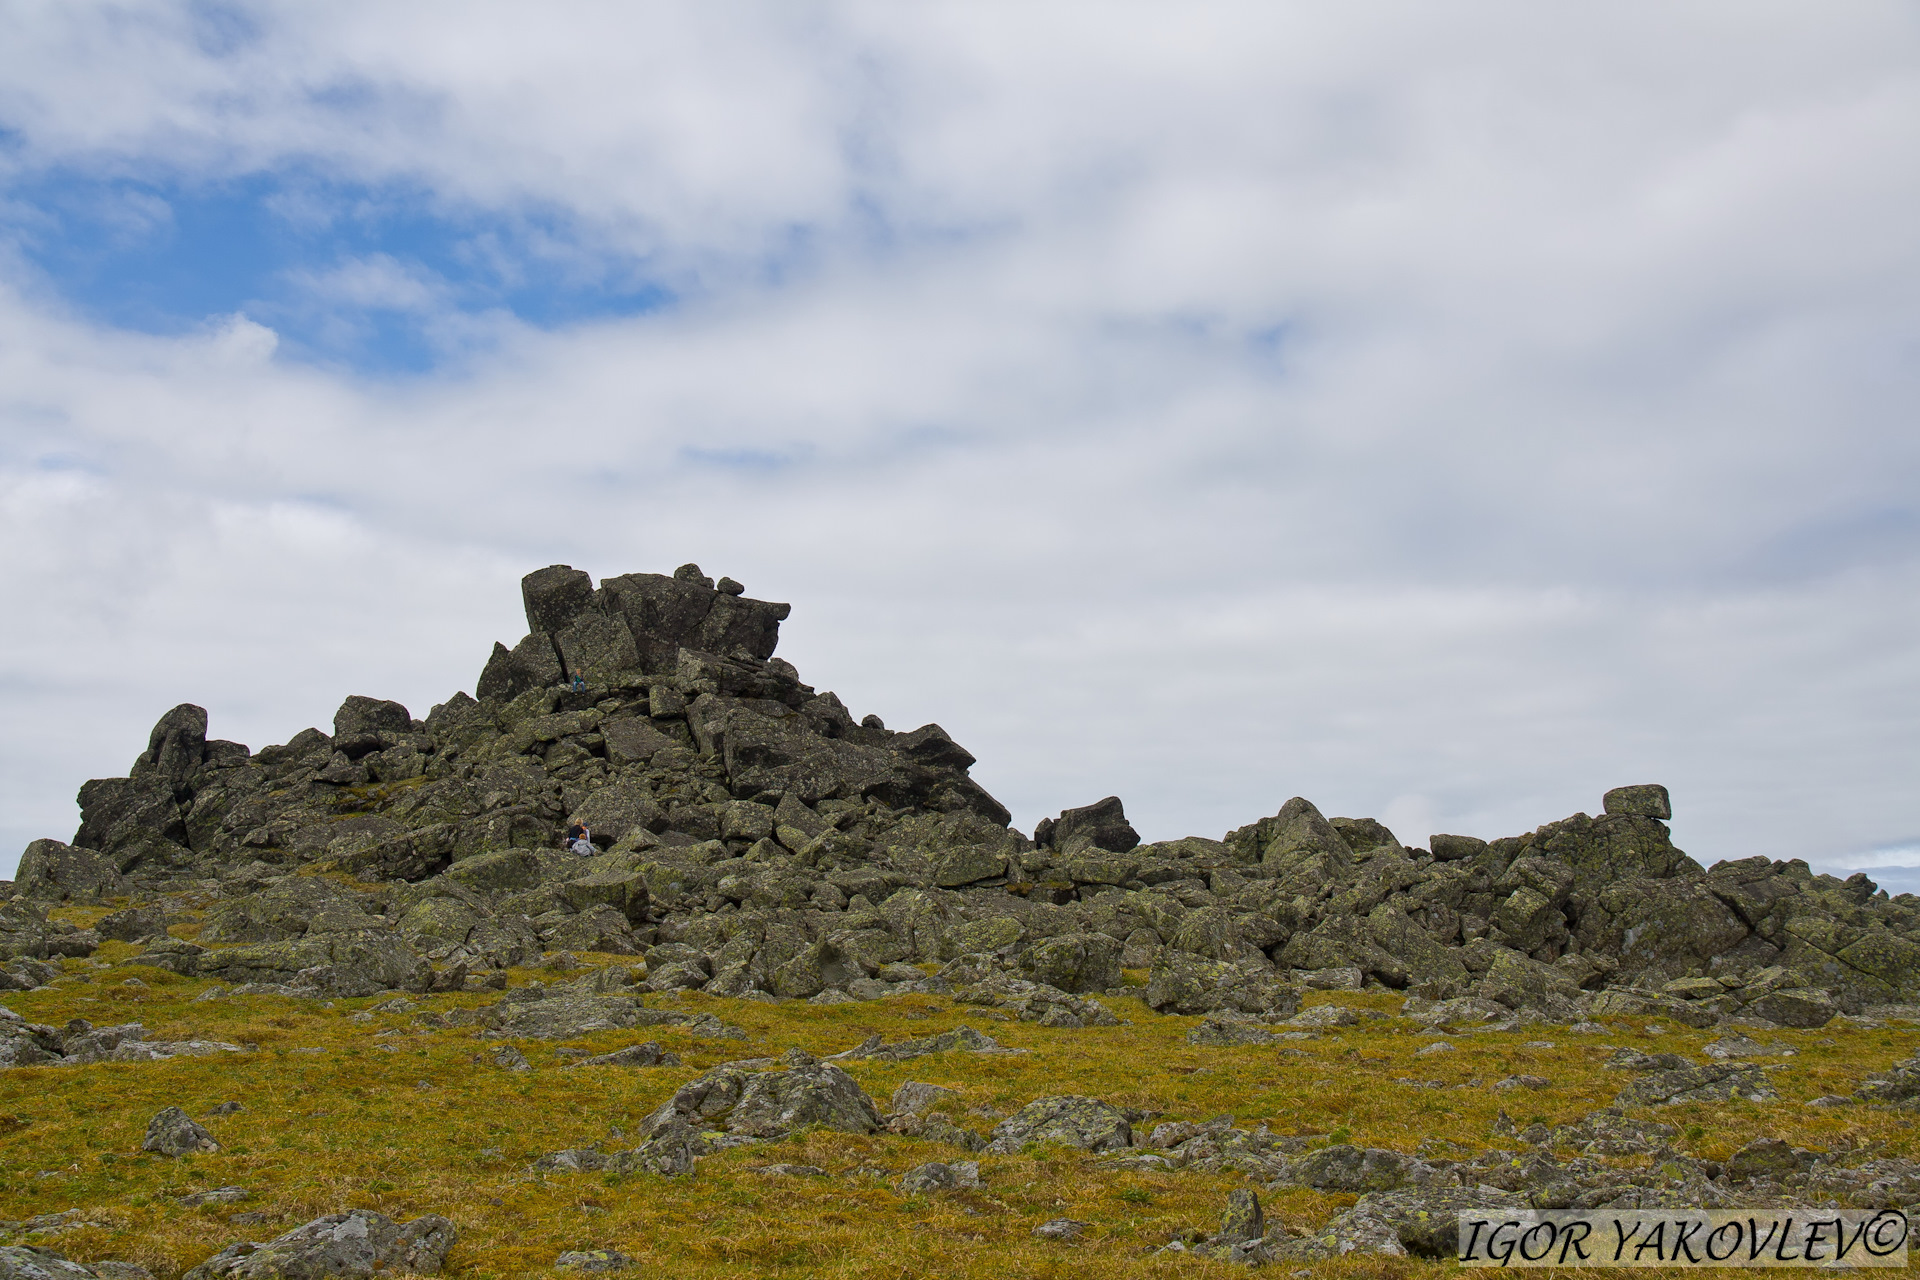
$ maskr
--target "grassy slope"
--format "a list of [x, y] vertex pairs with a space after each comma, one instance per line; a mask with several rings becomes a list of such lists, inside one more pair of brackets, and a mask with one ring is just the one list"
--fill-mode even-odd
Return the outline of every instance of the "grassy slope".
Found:
[[[244, 1057], [0, 1071], [0, 1220], [78, 1208], [96, 1225], [31, 1239], [81, 1260], [122, 1257], [170, 1277], [234, 1240], [262, 1240], [324, 1213], [366, 1206], [400, 1219], [441, 1212], [461, 1228], [449, 1271], [475, 1277], [545, 1273], [561, 1250], [612, 1246], [639, 1258], [645, 1275], [705, 1276], [1185, 1276], [1244, 1274], [1225, 1264], [1151, 1253], [1179, 1230], [1212, 1231], [1236, 1176], [1099, 1171], [1079, 1152], [1056, 1150], [983, 1160], [983, 1190], [903, 1200], [889, 1181], [921, 1161], [966, 1159], [959, 1149], [897, 1137], [810, 1133], [705, 1158], [691, 1179], [529, 1173], [529, 1162], [545, 1152], [604, 1141], [610, 1149], [679, 1084], [718, 1062], [799, 1047], [824, 1056], [880, 1032], [890, 1041], [969, 1023], [1028, 1053], [1014, 1058], [943, 1053], [900, 1064], [853, 1062], [847, 1068], [880, 1103], [909, 1078], [949, 1086], [963, 1095], [958, 1121], [985, 1132], [993, 1121], [968, 1109], [1010, 1110], [1039, 1095], [1076, 1092], [1186, 1120], [1225, 1114], [1290, 1135], [1348, 1131], [1353, 1142], [1412, 1151], [1425, 1140], [1485, 1149], [1496, 1112], [1561, 1124], [1609, 1103], [1626, 1078], [1598, 1065], [1615, 1044], [1695, 1054], [1714, 1033], [1678, 1028], [1653, 1037], [1623, 1023], [1615, 1036], [1572, 1036], [1559, 1029], [1456, 1036], [1456, 1053], [1413, 1057], [1426, 1043], [1398, 1018], [1329, 1033], [1289, 1047], [1191, 1048], [1183, 1039], [1197, 1019], [1158, 1016], [1134, 1000], [1108, 1002], [1131, 1026], [1050, 1030], [923, 995], [839, 1006], [771, 1005], [690, 995], [672, 1003], [693, 1013], [707, 1008], [749, 1032], [749, 1041], [699, 1040], [676, 1028], [602, 1032], [567, 1044], [602, 1053], [650, 1037], [682, 1056], [682, 1068], [562, 1070], [552, 1043], [518, 1041], [535, 1070], [506, 1072], [467, 1028], [421, 1035], [409, 1014], [349, 1019], [381, 999], [311, 1002], [264, 996], [194, 1002], [212, 984], [139, 967], [63, 978], [54, 990], [8, 995], [4, 1003], [32, 1022], [144, 1022], [151, 1039], [213, 1039], [259, 1046]], [[1804, 1109], [1806, 1098], [1850, 1091], [1862, 1076], [1914, 1051], [1914, 1032], [1836, 1029], [1778, 1034], [1801, 1051], [1775, 1078], [1779, 1103], [1681, 1106], [1657, 1114], [1684, 1129], [1683, 1149], [1716, 1158], [1763, 1134], [1822, 1149], [1843, 1138], [1912, 1153], [1912, 1119], [1872, 1109]], [[171, 1161], [139, 1152], [147, 1119], [169, 1104], [196, 1116], [230, 1098], [246, 1110], [205, 1120], [223, 1151]], [[1265, 1197], [1271, 1219], [1316, 1226], [1355, 1198], [1294, 1189]], [[1439, 1265], [1377, 1258], [1323, 1265], [1323, 1272], [1397, 1276]], [[1077, 1246], [1034, 1240], [1032, 1227], [1063, 1215], [1092, 1224]], [[184, 1209], [175, 1197], [228, 1184], [253, 1191], [244, 1204]], [[1308, 999], [1394, 1012], [1400, 1000], [1385, 993], [1321, 993]], [[766, 1177], [754, 1168], [774, 1162], [822, 1166], [831, 1178]], [[1495, 1093], [1488, 1085], [1515, 1072], [1546, 1076], [1552, 1088]], [[491, 994], [419, 997], [422, 1010], [490, 1002]], [[1394, 1076], [1482, 1086], [1428, 1091], [1392, 1083]], [[245, 1211], [270, 1215], [258, 1225], [226, 1222]], [[99, 958], [123, 959], [133, 948], [109, 943]]]

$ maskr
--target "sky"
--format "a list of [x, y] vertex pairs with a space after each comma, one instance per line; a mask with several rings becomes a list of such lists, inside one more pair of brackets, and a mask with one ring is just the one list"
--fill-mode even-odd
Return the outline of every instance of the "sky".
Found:
[[1410, 843], [1441, 831], [1495, 838], [1598, 807], [1610, 786], [1661, 781], [1673, 791], [1675, 841], [1704, 863], [1764, 853], [1920, 892], [1920, 113], [1920, 9], [1896, 0], [1336, 5], [951, 2], [233, 4], [0, 0], [0, 727], [0, 873], [34, 837], [71, 837], [81, 781], [125, 773], [158, 716], [183, 700], [208, 708], [212, 734], [260, 747], [329, 721], [345, 694], [399, 698], [418, 715], [474, 682], [493, 642], [523, 635], [518, 577], [553, 562], [608, 576], [695, 563], [793, 607], [780, 648], [809, 682], [899, 729], [937, 721], [979, 758], [973, 775], [1014, 810], [1016, 826], [1115, 793], [1147, 839], [1222, 834], [1304, 794], [1329, 814], [1379, 817]]

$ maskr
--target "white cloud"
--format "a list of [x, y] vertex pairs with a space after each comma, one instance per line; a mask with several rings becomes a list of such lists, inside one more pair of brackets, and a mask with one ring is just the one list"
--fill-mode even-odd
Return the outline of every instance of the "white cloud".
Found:
[[559, 211], [575, 237], [553, 255], [640, 254], [688, 293], [678, 308], [542, 334], [504, 315], [464, 316], [446, 281], [380, 252], [303, 269], [314, 300], [420, 315], [435, 348], [468, 354], [418, 381], [367, 381], [274, 357], [274, 330], [240, 316], [179, 340], [99, 331], [13, 291], [0, 305], [0, 588], [37, 622], [0, 639], [10, 840], [66, 832], [78, 780], [123, 769], [157, 715], [182, 698], [209, 704], [216, 734], [281, 741], [352, 691], [400, 696], [418, 711], [473, 679], [490, 641], [517, 636], [515, 577], [555, 559], [605, 574], [698, 561], [796, 605], [784, 647], [811, 679], [897, 724], [938, 719], [982, 758], [976, 772], [1022, 821], [1116, 790], [1152, 836], [1221, 832], [1305, 793], [1330, 810], [1494, 836], [1595, 806], [1606, 786], [1657, 779], [1675, 787], [1678, 840], [1697, 856], [1850, 856], [1920, 830], [1907, 776], [1920, 716], [1920, 533], [1912, 498], [1920, 256], [1911, 229], [1920, 42], [1899, 6], [1546, 10], [1520, 5], [1321, 11], [1237, 5], [612, 7], [343, 6], [263, 11], [258, 39], [215, 57], [180, 8], [38, 7], [0, 56], [0, 116], [22, 139], [13, 161], [218, 176], [270, 164], [410, 187], [449, 207]]

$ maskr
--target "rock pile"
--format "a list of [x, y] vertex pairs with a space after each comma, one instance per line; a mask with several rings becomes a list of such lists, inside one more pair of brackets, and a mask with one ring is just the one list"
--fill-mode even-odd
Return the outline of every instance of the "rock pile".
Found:
[[[107, 936], [144, 944], [138, 962], [258, 990], [333, 996], [462, 989], [554, 951], [645, 955], [644, 989], [783, 999], [865, 999], [929, 989], [1014, 1016], [1069, 1028], [1113, 1021], [1091, 996], [1121, 989], [1123, 969], [1147, 970], [1146, 1003], [1161, 1012], [1216, 1015], [1210, 1036], [1246, 1039], [1298, 1012], [1304, 988], [1370, 986], [1402, 990], [1438, 1018], [1658, 1016], [1689, 1025], [1804, 1026], [1920, 995], [1920, 901], [1758, 857], [1702, 867], [1671, 844], [1665, 788], [1629, 785], [1606, 793], [1601, 809], [1494, 842], [1444, 834], [1410, 846], [1374, 819], [1327, 817], [1302, 797], [1226, 836], [1143, 844], [1116, 797], [1063, 812], [1025, 837], [967, 771], [975, 759], [936, 724], [898, 733], [806, 684], [774, 651], [787, 609], [686, 565], [671, 575], [629, 574], [600, 582], [565, 565], [538, 570], [522, 582], [528, 634], [488, 658], [472, 696], [458, 693], [420, 720], [394, 701], [349, 696], [331, 724], [258, 751], [209, 737], [205, 711], [185, 704], [163, 715], [125, 777], [86, 782], [73, 841], [35, 840], [23, 854], [13, 900], [0, 905], [0, 986], [37, 986], [60, 957], [86, 956]], [[194, 943], [168, 937], [168, 894], [224, 899]], [[90, 931], [48, 921], [48, 905], [132, 900]], [[599, 851], [585, 858], [561, 850], [562, 831], [586, 824]]]

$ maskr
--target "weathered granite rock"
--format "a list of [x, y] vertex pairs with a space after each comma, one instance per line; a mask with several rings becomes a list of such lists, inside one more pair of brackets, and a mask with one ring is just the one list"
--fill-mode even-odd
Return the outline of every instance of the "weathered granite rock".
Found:
[[1052, 1143], [1092, 1152], [1123, 1150], [1131, 1145], [1133, 1131], [1124, 1113], [1101, 1100], [1080, 1096], [1051, 1096], [1030, 1102], [995, 1126], [987, 1151], [992, 1154], [1011, 1154], [1031, 1144]]
[[1121, 985], [1120, 955], [1122, 947], [1119, 941], [1105, 934], [1077, 932], [1042, 939], [1024, 952], [1019, 959], [1020, 972], [1031, 980], [1070, 993], [1100, 992]]
[[895, 1185], [902, 1196], [965, 1188], [976, 1188], [980, 1186], [979, 1163], [970, 1161], [952, 1164], [931, 1162], [917, 1166], [901, 1177]]
[[1699, 1101], [1726, 1101], [1737, 1097], [1752, 1101], [1767, 1101], [1777, 1096], [1760, 1067], [1722, 1063], [1703, 1066], [1687, 1066], [1650, 1072], [1629, 1084], [1616, 1098], [1615, 1106], [1666, 1106]]
[[1431, 1176], [1432, 1170], [1421, 1162], [1391, 1150], [1339, 1144], [1307, 1154], [1292, 1162], [1288, 1174], [1290, 1180], [1324, 1191], [1367, 1192], [1391, 1190], [1407, 1184], [1425, 1181]]
[[355, 1280], [390, 1271], [437, 1275], [458, 1235], [453, 1223], [437, 1215], [426, 1215], [402, 1225], [369, 1210], [357, 1210], [324, 1216], [262, 1244], [244, 1243], [230, 1246], [185, 1273], [183, 1280], [321, 1280], [333, 1277]]
[[1063, 811], [1057, 819], [1044, 819], [1035, 830], [1035, 843], [1045, 847], [1054, 847], [1065, 853], [1074, 853], [1086, 848], [1095, 848], [1123, 854], [1140, 845], [1140, 836], [1126, 819], [1122, 802], [1117, 797], [1109, 796], [1090, 805]]
[[93, 1268], [70, 1261], [54, 1250], [34, 1245], [0, 1245], [0, 1280], [105, 1280], [103, 1273]]
[[169, 1157], [220, 1151], [220, 1145], [207, 1130], [189, 1117], [178, 1106], [166, 1108], [154, 1116], [148, 1126], [142, 1145], [142, 1150]]
[[31, 841], [21, 856], [15, 875], [15, 891], [29, 898], [53, 902], [99, 903], [125, 892], [126, 886], [116, 863], [105, 855], [48, 839]]
[[1148, 1006], [1161, 1012], [1190, 1015], [1226, 1011], [1283, 1018], [1295, 1014], [1300, 1009], [1300, 992], [1270, 972], [1250, 973], [1235, 966], [1203, 959], [1186, 952], [1167, 951], [1154, 963], [1143, 997]]

